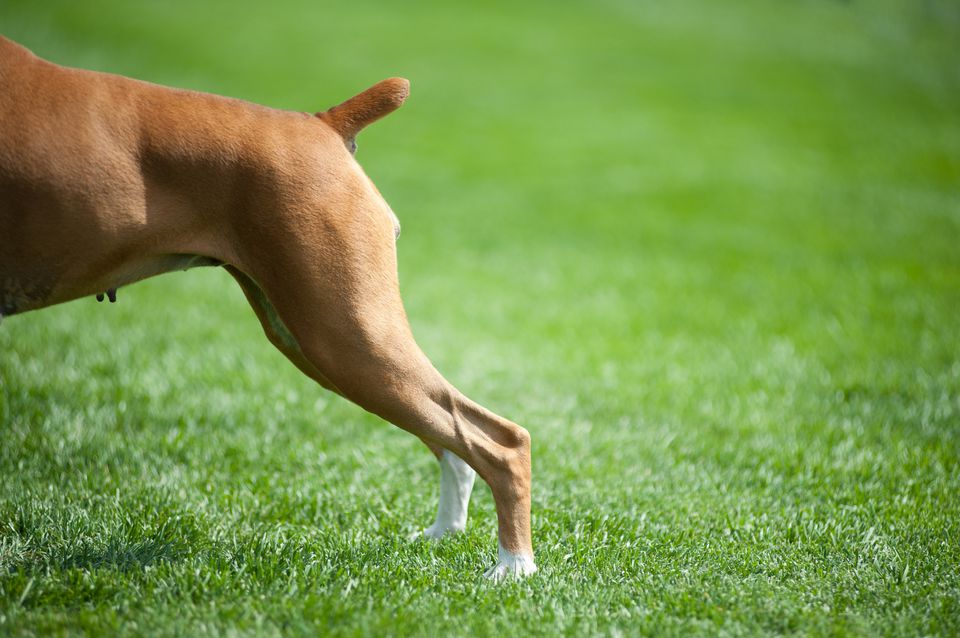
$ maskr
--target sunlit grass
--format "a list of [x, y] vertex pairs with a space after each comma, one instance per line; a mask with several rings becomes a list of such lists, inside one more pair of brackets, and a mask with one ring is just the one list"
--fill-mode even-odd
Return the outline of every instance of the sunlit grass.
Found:
[[535, 441], [534, 531], [540, 574], [524, 583], [493, 589], [478, 578], [495, 555], [495, 520], [489, 490], [478, 484], [466, 535], [434, 547], [404, 540], [433, 515], [438, 469], [414, 438], [317, 388], [273, 350], [229, 275], [198, 269], [121, 289], [115, 306], [86, 300], [5, 320], [0, 330], [0, 633], [176, 634], [753, 634], [954, 635], [960, 632], [960, 251], [960, 13], [948, 2], [640, 3], [446, 5], [439, 3], [325, 6], [325, 2], [237, 3], [184, 6], [97, 1], [0, 4], [0, 31], [57, 61], [309, 111], [320, 110], [391, 74], [412, 79], [411, 101], [360, 136], [358, 157], [401, 218], [400, 279], [415, 335], [441, 370], [469, 395], [530, 429]]

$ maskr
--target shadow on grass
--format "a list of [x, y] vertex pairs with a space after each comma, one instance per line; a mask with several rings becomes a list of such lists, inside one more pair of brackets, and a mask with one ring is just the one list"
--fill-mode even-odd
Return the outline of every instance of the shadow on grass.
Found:
[[8, 522], [0, 534], [0, 570], [7, 573], [33, 574], [58, 572], [107, 570], [120, 573], [143, 570], [157, 564], [182, 562], [206, 546], [206, 535], [191, 515], [179, 513], [162, 504], [142, 502], [100, 505], [89, 507], [64, 508], [58, 504], [40, 502], [16, 504], [9, 503], [0, 512]]
[[[143, 581], [143, 576], [150, 568], [165, 564], [177, 564], [189, 559], [191, 554], [187, 542], [176, 540], [163, 533], [163, 525], [161, 530], [147, 538], [136, 540], [128, 538], [123, 531], [103, 540], [93, 539], [73, 544], [65, 543], [63, 538], [44, 540], [30, 543], [13, 557], [2, 561], [3, 568], [0, 572], [0, 591], [8, 604], [16, 601], [16, 607], [6, 609], [12, 613], [18, 608], [25, 610], [41, 608], [75, 608], [78, 604], [95, 605], [108, 604]], [[0, 536], [0, 544], [7, 545], [7, 539]]]
[[[142, 569], [161, 563], [173, 563], [181, 561], [188, 555], [188, 551], [178, 543], [160, 538], [151, 538], [146, 540], [131, 542], [120, 539], [112, 539], [104, 545], [92, 544], [51, 556], [43, 562], [48, 566], [54, 566], [62, 570], [77, 569], [110, 569], [123, 572]], [[29, 563], [22, 566], [29, 569]]]

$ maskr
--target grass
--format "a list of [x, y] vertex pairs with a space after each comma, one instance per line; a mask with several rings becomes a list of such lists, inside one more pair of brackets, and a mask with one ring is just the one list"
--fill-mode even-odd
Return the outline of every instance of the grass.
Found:
[[402, 110], [362, 134], [358, 156], [402, 220], [400, 278], [415, 334], [441, 370], [472, 397], [529, 428], [534, 438], [534, 534], [540, 573], [528, 581], [493, 588], [478, 578], [495, 557], [495, 520], [488, 488], [477, 486], [467, 534], [434, 547], [404, 540], [432, 520], [438, 471], [427, 451], [413, 438], [314, 386], [270, 347], [232, 280], [218, 269], [168, 275], [121, 290], [114, 307], [89, 299], [5, 320], [0, 331], [0, 633], [8, 635], [620, 635], [649, 634], [958, 635], [960, 616], [960, 11], [944, 1], [671, 3], [396, 3], [249, 2], [190, 4], [15, 0], [0, 4], [0, 29], [52, 60], [304, 110], [320, 110], [391, 74], [411, 77], [414, 94]]

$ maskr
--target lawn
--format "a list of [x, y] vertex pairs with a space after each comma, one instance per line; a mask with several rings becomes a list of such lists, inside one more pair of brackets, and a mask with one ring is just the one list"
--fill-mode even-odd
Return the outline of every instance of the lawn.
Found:
[[201, 3], [6, 0], [0, 4], [0, 31], [54, 61], [301, 110], [319, 111], [392, 74], [411, 78], [413, 95], [402, 109], [360, 135], [358, 157], [402, 221], [399, 277], [415, 335], [441, 371], [471, 397], [530, 429], [534, 443], [533, 529], [540, 573], [526, 581], [493, 587], [479, 577], [494, 562], [496, 525], [489, 488], [477, 483], [467, 533], [435, 545], [406, 540], [433, 520], [439, 471], [428, 451], [414, 438], [313, 385], [271, 347], [233, 280], [218, 268], [168, 275], [122, 289], [115, 306], [88, 299], [4, 320], [0, 333], [0, 635], [180, 635], [960, 635], [960, 9], [951, 1], [644, 2], [324, 3], [312, 1]]

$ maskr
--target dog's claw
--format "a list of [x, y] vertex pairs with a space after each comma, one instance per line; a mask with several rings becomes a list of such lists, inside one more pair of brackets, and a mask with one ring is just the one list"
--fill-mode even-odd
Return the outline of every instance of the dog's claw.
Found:
[[104, 298], [104, 293], [98, 293], [96, 296], [96, 298], [98, 302], [103, 302]]

